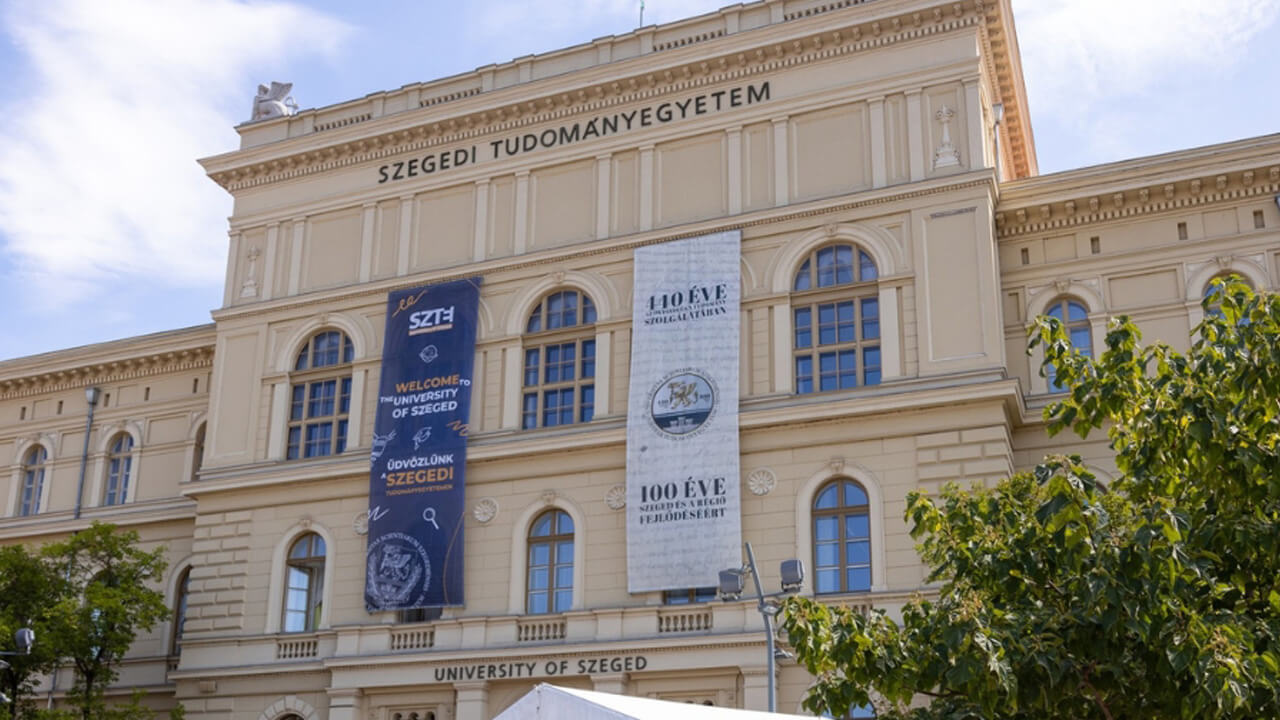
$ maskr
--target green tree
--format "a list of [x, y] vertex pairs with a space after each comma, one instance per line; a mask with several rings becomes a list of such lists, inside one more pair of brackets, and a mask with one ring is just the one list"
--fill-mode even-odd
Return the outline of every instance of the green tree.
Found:
[[113, 526], [95, 522], [90, 528], [76, 533], [66, 540], [44, 547], [43, 553], [64, 583], [64, 591], [51, 612], [50, 642], [62, 658], [74, 665], [76, 679], [67, 699], [79, 712], [82, 720], [100, 720], [116, 715], [103, 701], [104, 690], [117, 676], [120, 661], [140, 630], [149, 630], [168, 615], [162, 593], [151, 588], [165, 570], [162, 547], [149, 552], [137, 548], [138, 536], [134, 531], [121, 531]]
[[1106, 427], [1121, 476], [1106, 489], [1073, 457], [1049, 457], [1034, 470], [988, 488], [945, 488], [936, 502], [911, 492], [906, 513], [931, 582], [939, 583], [936, 599], [913, 598], [897, 623], [878, 611], [868, 616], [802, 599], [789, 601], [783, 624], [800, 662], [818, 678], [805, 705], [841, 715], [875, 697], [882, 718], [1280, 718], [1280, 300], [1232, 281], [1211, 295], [1222, 311], [1207, 313], [1190, 350], [1182, 355], [1161, 344], [1141, 346], [1139, 330], [1125, 317], [1113, 323], [1097, 361], [1073, 353], [1056, 320], [1039, 318], [1030, 345], [1041, 345], [1069, 394], [1044, 410], [1050, 434], [1070, 428], [1081, 435]]
[[0, 546], [0, 651], [15, 652], [15, 633], [19, 628], [28, 627], [35, 631], [37, 640], [28, 654], [1, 657], [9, 666], [0, 672], [0, 691], [9, 697], [9, 704], [0, 711], [0, 717], [18, 718], [30, 710], [29, 698], [39, 677], [54, 668], [58, 657], [55, 647], [45, 640], [49, 630], [49, 611], [58, 600], [60, 583], [49, 562], [21, 545]]

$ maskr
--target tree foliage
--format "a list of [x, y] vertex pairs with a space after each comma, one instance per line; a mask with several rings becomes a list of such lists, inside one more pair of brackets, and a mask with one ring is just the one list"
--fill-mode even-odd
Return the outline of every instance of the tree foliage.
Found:
[[33, 554], [20, 546], [0, 547], [0, 629], [12, 637], [9, 622], [36, 629], [36, 642], [30, 655], [7, 658], [13, 668], [3, 675], [14, 705], [6, 713], [11, 719], [21, 716], [20, 698], [29, 694], [34, 677], [64, 663], [75, 667], [75, 683], [66, 696], [82, 720], [101, 720], [134, 713], [130, 708], [139, 705], [136, 701], [122, 708], [108, 707], [102, 698], [105, 688], [117, 677], [119, 664], [138, 632], [151, 629], [168, 615], [162, 592], [153, 589], [165, 569], [162, 547], [148, 552], [138, 548], [138, 534], [95, 522], [92, 526]]
[[938, 595], [911, 600], [898, 623], [878, 611], [868, 616], [802, 599], [789, 601], [783, 625], [802, 665], [819, 678], [805, 705], [840, 716], [874, 697], [882, 718], [1280, 718], [1280, 341], [1280, 299], [1232, 282], [1216, 289], [1194, 342], [1185, 355], [1160, 344], [1142, 346], [1139, 330], [1125, 317], [1112, 323], [1097, 361], [1073, 352], [1056, 319], [1040, 318], [1030, 346], [1042, 345], [1068, 395], [1044, 410], [1050, 435], [1070, 428], [1082, 436], [1105, 427], [1121, 475], [1106, 488], [1075, 457], [1051, 456], [1036, 468], [988, 488], [945, 487], [937, 501], [911, 492], [906, 514]]

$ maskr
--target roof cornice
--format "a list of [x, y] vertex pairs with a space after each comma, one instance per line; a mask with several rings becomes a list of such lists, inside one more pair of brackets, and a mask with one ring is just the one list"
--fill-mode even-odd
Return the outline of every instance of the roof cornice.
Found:
[[215, 337], [214, 324], [129, 338], [21, 358], [0, 363], [0, 399], [17, 398], [28, 396], [212, 366]]
[[788, 67], [881, 48], [970, 27], [987, 36], [994, 70], [1006, 105], [1009, 140], [1018, 177], [1034, 172], [1034, 158], [1019, 65], [1004, 54], [1017, 47], [1007, 0], [964, 0], [955, 3], [932, 0], [840, 0], [787, 15], [784, 21], [729, 35], [712, 33], [695, 43], [484, 92], [462, 93], [448, 101], [379, 117], [356, 115], [357, 119], [296, 137], [200, 160], [212, 180], [232, 192], [432, 148], [470, 142], [481, 136], [507, 132], [721, 83], [737, 82]]
[[998, 236], [1003, 239], [1173, 211], [1280, 192], [1280, 134], [1111, 163], [1002, 184], [996, 216]]

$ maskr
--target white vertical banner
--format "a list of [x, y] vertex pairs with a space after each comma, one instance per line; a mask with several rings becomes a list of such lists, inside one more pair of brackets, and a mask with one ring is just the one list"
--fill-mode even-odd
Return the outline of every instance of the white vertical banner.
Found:
[[632, 345], [627, 431], [627, 541], [629, 593], [716, 586], [720, 570], [741, 565], [741, 530], [738, 415], [740, 306], [740, 232], [731, 231], [641, 248], [635, 252]]

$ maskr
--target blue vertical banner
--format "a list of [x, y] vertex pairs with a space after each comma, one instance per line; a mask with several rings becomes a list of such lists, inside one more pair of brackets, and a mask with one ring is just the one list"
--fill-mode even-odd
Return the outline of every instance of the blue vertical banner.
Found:
[[365, 599], [368, 612], [463, 604], [463, 531], [465, 508], [465, 460], [476, 337], [480, 278], [394, 292], [389, 295], [381, 374], [371, 454], [371, 471]]

